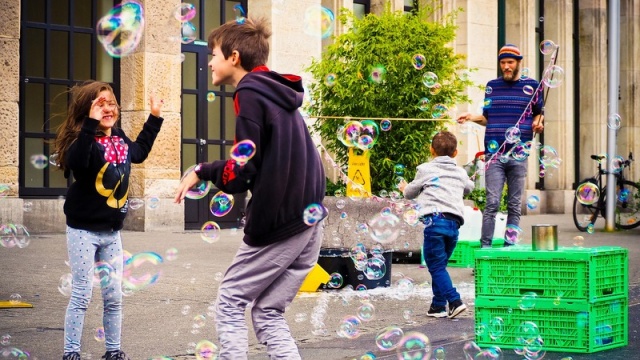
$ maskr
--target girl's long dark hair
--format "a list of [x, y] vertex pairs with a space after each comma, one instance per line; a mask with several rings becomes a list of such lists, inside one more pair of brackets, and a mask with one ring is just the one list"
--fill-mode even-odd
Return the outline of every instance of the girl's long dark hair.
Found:
[[65, 158], [70, 145], [76, 140], [80, 132], [85, 117], [89, 116], [92, 102], [96, 99], [99, 93], [106, 90], [113, 93], [112, 87], [107, 83], [91, 80], [89, 80], [81, 84], [73, 86], [69, 91], [72, 96], [68, 108], [66, 118], [58, 128], [55, 140], [53, 153], [57, 155], [57, 161], [61, 170], [68, 170]]

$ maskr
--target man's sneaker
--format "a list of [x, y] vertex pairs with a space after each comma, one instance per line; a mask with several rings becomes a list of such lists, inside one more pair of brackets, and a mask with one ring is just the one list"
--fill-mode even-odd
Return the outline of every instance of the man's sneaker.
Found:
[[118, 350], [114, 351], [107, 351], [103, 357], [102, 358], [102, 359], [109, 360], [130, 360], [128, 356], [122, 351], [121, 350]]
[[76, 352], [72, 352], [70, 353], [65, 353], [63, 356], [63, 360], [81, 360], [80, 354]]
[[459, 299], [449, 303], [449, 308], [448, 317], [450, 318], [454, 318], [458, 315], [463, 312], [467, 309], [467, 306]]
[[427, 313], [427, 316], [431, 317], [440, 318], [447, 317], [446, 307], [444, 306], [437, 306], [431, 305]]

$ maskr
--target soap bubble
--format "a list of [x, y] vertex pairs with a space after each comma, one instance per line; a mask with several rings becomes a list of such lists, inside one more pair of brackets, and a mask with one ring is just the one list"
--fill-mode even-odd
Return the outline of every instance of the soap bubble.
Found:
[[591, 182], [583, 182], [576, 190], [576, 197], [578, 201], [582, 204], [587, 205], [591, 205], [597, 202], [599, 198], [600, 192], [599, 188], [595, 183]]
[[414, 56], [413, 54], [412, 61], [413, 67], [417, 70], [421, 70], [425, 67], [426, 63], [426, 59], [424, 55], [420, 54], [415, 54]]
[[144, 28], [144, 13], [142, 5], [134, 1], [128, 1], [112, 8], [109, 12], [98, 21], [96, 28], [97, 39], [100, 41], [108, 54], [113, 57], [119, 57], [126, 56], [133, 52], [140, 42]]

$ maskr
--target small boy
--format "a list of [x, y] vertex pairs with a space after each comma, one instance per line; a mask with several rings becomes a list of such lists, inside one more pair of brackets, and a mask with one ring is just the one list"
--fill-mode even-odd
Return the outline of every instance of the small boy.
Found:
[[[219, 287], [216, 305], [216, 328], [221, 348], [219, 359], [246, 359], [248, 350], [248, 329], [245, 319], [245, 310], [250, 304], [253, 326], [258, 340], [266, 346], [270, 359], [301, 359], [300, 354], [283, 315], [286, 308], [294, 298], [307, 274], [317, 262], [322, 241], [322, 220], [309, 227], [303, 220], [303, 213], [310, 204], [322, 204], [325, 192], [325, 176], [320, 157], [299, 111], [304, 95], [301, 78], [293, 75], [283, 75], [270, 71], [265, 65], [268, 59], [270, 30], [264, 20], [247, 18], [243, 23], [231, 21], [212, 31], [208, 38], [208, 46], [212, 53], [210, 64], [213, 86], [230, 85], [236, 88], [233, 98], [236, 115], [235, 141], [251, 140], [256, 146], [255, 155], [244, 164], [238, 164], [233, 160], [199, 164], [181, 181], [175, 200], [179, 204], [188, 190], [201, 180], [211, 180], [219, 190], [232, 194], [251, 191], [252, 197], [248, 204], [243, 240]], [[327, 216], [324, 210], [319, 218]]]
[[[434, 136], [430, 149], [433, 160], [418, 166], [415, 179], [408, 184], [404, 182], [399, 184], [399, 188], [407, 199], [415, 199], [420, 207], [421, 219], [425, 225], [423, 250], [426, 263], [432, 278], [433, 298], [427, 316], [440, 318], [445, 317], [454, 318], [468, 308], [461, 300], [460, 295], [453, 286], [450, 276], [446, 269], [448, 261], [456, 246], [458, 239], [458, 229], [464, 222], [463, 214], [464, 210], [463, 195], [468, 193], [474, 188], [474, 184], [468, 177], [466, 171], [457, 165], [454, 159], [457, 154], [457, 140], [454, 134], [447, 131], [442, 131]], [[448, 314], [446, 310], [447, 302], [449, 307]]]

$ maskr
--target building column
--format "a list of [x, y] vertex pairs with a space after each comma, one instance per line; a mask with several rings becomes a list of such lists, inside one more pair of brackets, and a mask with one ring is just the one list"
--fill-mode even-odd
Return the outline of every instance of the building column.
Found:
[[[640, 112], [640, 70], [640, 0], [621, 0], [620, 37], [620, 89], [619, 112], [622, 121], [617, 136], [617, 153], [626, 159], [629, 152], [633, 152], [636, 159], [640, 159], [640, 120], [637, 116]], [[625, 177], [634, 181], [640, 181], [640, 168], [636, 163], [631, 168], [631, 172], [625, 172]]]
[[[441, 5], [446, 9], [461, 9], [456, 18], [457, 32], [452, 45], [457, 54], [465, 54], [467, 68], [477, 70], [469, 73], [470, 80], [483, 87], [490, 80], [496, 78], [497, 68], [497, 62], [498, 10], [497, 0], [483, 0], [479, 1], [465, 0], [443, 0]], [[458, 126], [450, 126], [450, 130], [455, 132], [461, 143], [458, 147], [458, 164], [463, 165], [474, 160], [475, 154], [484, 149], [484, 126], [471, 125], [475, 131], [468, 134], [460, 134]], [[475, 114], [482, 113], [484, 90], [474, 87], [469, 87], [466, 93], [472, 102], [468, 104], [458, 104], [456, 112], [452, 116], [468, 111]]]
[[[124, 228], [131, 230], [184, 231], [184, 206], [174, 204], [173, 199], [181, 177], [181, 165], [180, 161], [181, 147], [181, 91], [180, 87], [181, 79], [180, 42], [172, 41], [180, 30], [179, 22], [155, 21], [146, 21], [143, 39], [134, 53], [121, 59], [121, 85], [122, 127], [129, 137], [136, 137], [150, 113], [149, 97], [152, 93], [165, 102], [162, 111], [164, 122], [150, 155], [143, 164], [133, 165], [130, 180], [129, 198], [145, 198], [156, 197], [160, 200], [158, 206], [152, 209], [146, 206], [136, 210], [130, 210]], [[181, 2], [176, 0], [142, 0], [146, 19], [163, 19], [167, 17], [167, 9], [172, 9]]]
[[[5, 0], [0, 11], [0, 59], [0, 107], [0, 188], [0, 224], [9, 222], [23, 224], [23, 217], [22, 200], [18, 198], [19, 180], [19, 84], [20, 34], [20, 0]], [[9, 186], [8, 190], [4, 186]]]
[[373, 14], [381, 14], [384, 10], [387, 3], [391, 3], [391, 11], [404, 11], [404, 0], [371, 0], [370, 5], [370, 12]]
[[[545, 105], [545, 120], [544, 143], [556, 149], [562, 161], [558, 169], [547, 169], [544, 179], [544, 196], [540, 199], [546, 202], [540, 207], [547, 213], [572, 213], [574, 193], [572, 189], [575, 181], [574, 160], [573, 162], [575, 133], [574, 124], [574, 85], [573, 32], [573, 1], [544, 1], [544, 16], [542, 23], [544, 27], [544, 38], [552, 41], [559, 46], [555, 64], [564, 70], [564, 79], [558, 88], [546, 88], [547, 99]], [[529, 171], [531, 180], [537, 180], [538, 168], [534, 168]], [[550, 56], [546, 55], [544, 59], [543, 68], [550, 66]], [[539, 53], [539, 44], [534, 42], [533, 46], [536, 57]], [[539, 167], [539, 161], [530, 161], [535, 167]]]
[[304, 72], [305, 68], [310, 65], [310, 58], [320, 58], [322, 46], [322, 40], [319, 34], [312, 35], [305, 33], [305, 24], [301, 17], [310, 6], [322, 6], [322, 0], [303, 0], [286, 2], [286, 7], [281, 1], [269, 0], [249, 0], [248, 7], [252, 16], [266, 18], [271, 23], [272, 33], [270, 40], [270, 53], [268, 65], [272, 70], [283, 73], [289, 73], [301, 75], [305, 81], [311, 80]]
[[596, 165], [594, 161], [589, 158], [593, 154], [605, 153], [607, 148], [607, 127], [606, 123], [608, 95], [607, 86], [607, 55], [608, 51], [607, 42], [607, 19], [606, 0], [579, 0], [579, 21], [580, 81], [579, 97], [580, 105], [580, 125], [578, 141], [578, 153], [573, 155], [578, 159], [580, 165], [579, 170], [581, 179], [595, 174]]

